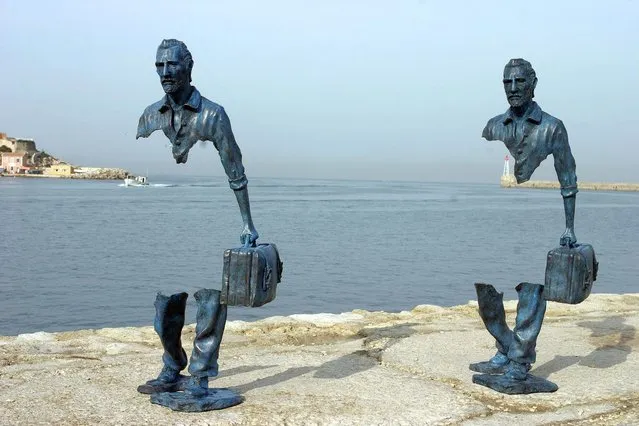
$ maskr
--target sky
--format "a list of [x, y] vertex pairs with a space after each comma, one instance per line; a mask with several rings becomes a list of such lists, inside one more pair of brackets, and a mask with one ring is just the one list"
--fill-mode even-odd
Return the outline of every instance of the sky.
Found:
[[[134, 140], [138, 119], [145, 107], [164, 96], [154, 67], [156, 48], [164, 37], [185, 41], [194, 58], [193, 83], [203, 95], [225, 107], [242, 153], [247, 176], [353, 179], [497, 182], [506, 152], [502, 142], [482, 140], [481, 132], [488, 119], [508, 109], [501, 81], [503, 68], [510, 58], [523, 57], [531, 62], [539, 80], [534, 97], [543, 110], [561, 119], [566, 126], [580, 181], [639, 181], [639, 110], [639, 0], [543, 0], [524, 2], [489, 0], [398, 0], [393, 2], [373, 0], [284, 0], [150, 1], [146, 0], [95, 2], [84, 1], [0, 0], [0, 59], [0, 131], [10, 136], [35, 138], [38, 147], [75, 165], [124, 168], [134, 173], [223, 176], [223, 170], [213, 144], [201, 143], [193, 148], [187, 164], [175, 165], [168, 141], [160, 130], [147, 139]], [[550, 157], [537, 171], [532, 179], [556, 178]]]

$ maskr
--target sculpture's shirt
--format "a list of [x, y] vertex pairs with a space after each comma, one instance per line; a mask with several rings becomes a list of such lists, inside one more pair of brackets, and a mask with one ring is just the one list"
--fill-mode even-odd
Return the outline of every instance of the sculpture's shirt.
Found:
[[567, 197], [572, 196], [578, 193], [575, 161], [568, 142], [567, 132], [562, 121], [542, 111], [543, 110], [533, 101], [523, 117], [516, 117], [510, 109], [505, 113], [492, 118], [488, 122], [482, 133], [482, 137], [490, 141], [495, 140], [503, 141], [509, 151], [516, 160], [514, 171], [518, 184], [529, 180], [535, 170], [548, 155], [552, 154], [554, 159], [554, 166], [560, 183], [562, 196]]
[[247, 186], [247, 181], [244, 171], [241, 152], [236, 142], [231, 128], [230, 121], [223, 107], [202, 96], [194, 86], [188, 102], [180, 108], [174, 106], [167, 96], [146, 108], [139, 121], [136, 138], [147, 137], [156, 130], [162, 130], [171, 143], [174, 157], [179, 162], [185, 161], [192, 146], [198, 141], [211, 141], [217, 150], [232, 189], [239, 190]]

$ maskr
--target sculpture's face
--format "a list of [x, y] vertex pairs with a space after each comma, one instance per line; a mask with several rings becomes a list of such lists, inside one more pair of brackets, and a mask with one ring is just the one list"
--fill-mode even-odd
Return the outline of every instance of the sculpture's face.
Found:
[[189, 65], [185, 59], [182, 50], [180, 46], [175, 46], [166, 49], [162, 48], [158, 49], [156, 57], [156, 69], [160, 79], [163, 88], [166, 94], [174, 93], [189, 85], [190, 75]]
[[532, 101], [537, 80], [536, 78], [533, 79], [528, 73], [526, 68], [521, 66], [515, 66], [513, 67], [506, 67], [504, 70], [504, 76], [503, 80], [504, 88], [509, 103], [511, 107], [520, 107], [525, 105]]

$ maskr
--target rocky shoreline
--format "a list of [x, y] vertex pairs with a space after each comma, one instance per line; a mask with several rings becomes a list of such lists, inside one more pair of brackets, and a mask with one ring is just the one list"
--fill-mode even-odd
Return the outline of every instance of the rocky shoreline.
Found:
[[[386, 425], [463, 424], [468, 425], [515, 424], [537, 425], [636, 424], [639, 417], [639, 294], [613, 295], [595, 294], [579, 305], [549, 304], [539, 341], [537, 361], [531, 373], [555, 382], [560, 388], [553, 394], [505, 395], [472, 383], [468, 363], [488, 359], [494, 352], [494, 343], [478, 318], [476, 302], [449, 308], [425, 305], [400, 313], [357, 311], [341, 314], [292, 315], [253, 322], [229, 321], [220, 352], [220, 375], [210, 386], [232, 388], [244, 396], [246, 402], [225, 410], [200, 413], [179, 413], [150, 403], [148, 395], [137, 394], [135, 387], [160, 372], [162, 349], [152, 326], [26, 334], [0, 338], [0, 416], [5, 424], [179, 424], [263, 425], [267, 424]], [[189, 353], [195, 326], [189, 324], [183, 332], [183, 344]], [[507, 301], [508, 323], [514, 324], [516, 301]]]
[[106, 180], [122, 180], [131, 174], [128, 171], [120, 168], [100, 168], [90, 172], [84, 173], [76, 173], [70, 177], [73, 179], [83, 179]]

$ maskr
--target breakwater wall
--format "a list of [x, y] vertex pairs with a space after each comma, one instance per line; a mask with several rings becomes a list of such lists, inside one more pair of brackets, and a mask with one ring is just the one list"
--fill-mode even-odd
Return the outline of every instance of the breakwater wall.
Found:
[[[639, 191], [639, 183], [635, 183], [615, 182], [611, 183], [603, 182], [584, 182], [578, 181], [578, 190], [605, 191], [622, 191], [635, 192]], [[519, 184], [515, 180], [514, 176], [502, 176], [500, 183], [501, 187], [506, 188], [525, 188], [548, 189], [560, 189], [559, 181], [529, 181]]]

